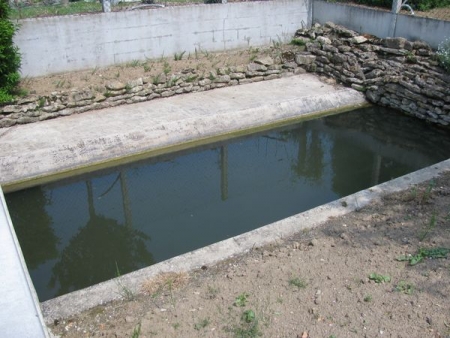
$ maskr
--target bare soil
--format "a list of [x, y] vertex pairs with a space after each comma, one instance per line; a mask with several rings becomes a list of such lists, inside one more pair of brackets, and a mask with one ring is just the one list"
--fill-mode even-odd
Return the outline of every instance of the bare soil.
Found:
[[134, 295], [133, 299], [118, 301], [97, 307], [71, 318], [61, 318], [52, 325], [53, 332], [64, 337], [281, 337], [301, 338], [327, 337], [450, 337], [450, 254], [445, 258], [425, 258], [415, 265], [399, 260], [400, 256], [416, 255], [419, 249], [450, 248], [450, 172], [438, 178], [396, 194], [384, 196], [381, 200], [348, 215], [330, 220], [321, 227], [281, 240], [268, 246], [256, 248], [244, 255], [227, 260], [218, 265], [180, 274], [165, 274], [143, 282], [142, 293]]

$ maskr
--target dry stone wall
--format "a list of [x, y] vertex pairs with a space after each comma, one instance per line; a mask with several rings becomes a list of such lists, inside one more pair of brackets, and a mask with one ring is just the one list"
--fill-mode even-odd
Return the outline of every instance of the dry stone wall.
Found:
[[[392, 38], [380, 39], [374, 36], [361, 35], [344, 27], [332, 23], [328, 23], [322, 26], [317, 24], [310, 29], [301, 29], [296, 32], [295, 41], [299, 44], [305, 44], [307, 49], [304, 56], [306, 62], [298, 62], [309, 70], [330, 76], [342, 83], [365, 93], [368, 100], [376, 104], [393, 108], [425, 120], [442, 125], [448, 126], [450, 122], [450, 76], [444, 69], [440, 67], [434, 52], [427, 44], [421, 41], [410, 42], [403, 38]], [[298, 55], [297, 60], [302, 57]]]

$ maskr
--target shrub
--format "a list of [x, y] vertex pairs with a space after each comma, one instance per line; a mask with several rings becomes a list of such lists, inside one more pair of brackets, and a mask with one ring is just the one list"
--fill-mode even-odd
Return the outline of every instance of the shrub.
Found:
[[13, 42], [13, 37], [17, 29], [17, 28], [9, 19], [9, 13], [10, 9], [8, 0], [0, 0], [0, 104], [11, 101], [12, 100], [12, 96], [15, 92], [20, 78], [18, 71], [20, 67], [21, 58], [17, 48]]
[[409, 0], [408, 2], [413, 8], [418, 10], [425, 11], [435, 8], [440, 8], [450, 6], [450, 0]]
[[437, 55], [440, 63], [443, 68], [448, 72], [450, 72], [450, 38], [447, 38], [438, 45]]

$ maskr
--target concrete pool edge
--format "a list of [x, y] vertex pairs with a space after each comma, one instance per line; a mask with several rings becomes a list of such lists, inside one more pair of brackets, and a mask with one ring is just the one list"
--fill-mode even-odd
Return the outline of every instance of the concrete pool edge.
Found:
[[2, 286], [2, 297], [0, 297], [0, 331], [3, 337], [49, 337], [47, 330], [45, 329], [44, 320], [41, 312], [37, 295], [27, 269], [8, 211], [2, 190], [0, 188], [0, 236], [2, 247], [0, 254], [0, 266], [2, 266], [3, 271], [0, 277], [0, 283]]
[[52, 323], [55, 319], [66, 318], [99, 305], [123, 298], [124, 289], [139, 294], [142, 283], [145, 279], [154, 277], [163, 272], [173, 272], [192, 271], [205, 265], [210, 266], [232, 257], [244, 254], [253, 248], [263, 246], [281, 239], [286, 238], [306, 229], [317, 227], [323, 224], [331, 217], [338, 217], [354, 211], [372, 202], [380, 199], [383, 195], [401, 191], [436, 177], [442, 173], [450, 171], [450, 159], [373, 187], [358, 192], [340, 199], [320, 206], [240, 235], [213, 244], [120, 277], [68, 294], [40, 303], [46, 324]]

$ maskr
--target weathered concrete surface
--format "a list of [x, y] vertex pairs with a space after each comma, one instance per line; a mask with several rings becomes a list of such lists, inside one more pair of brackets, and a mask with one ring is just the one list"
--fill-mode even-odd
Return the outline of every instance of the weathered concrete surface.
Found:
[[339, 108], [359, 106], [365, 104], [364, 95], [352, 89], [333, 86], [322, 83], [316, 76], [308, 74], [304, 75], [219, 89], [211, 91], [178, 96], [132, 105], [123, 106], [50, 120], [37, 123], [6, 128], [0, 132], [0, 181], [5, 191], [32, 184], [35, 179], [48, 177], [56, 173], [73, 174], [75, 169], [81, 171], [94, 164], [108, 166], [112, 161], [141, 154], [147, 157], [149, 151], [157, 152], [182, 145], [202, 142], [212, 138], [225, 138], [236, 133], [270, 124], [274, 124], [304, 116], [321, 113]]
[[66, 318], [74, 314], [93, 307], [121, 297], [120, 292], [125, 288], [134, 292], [139, 292], [143, 281], [153, 277], [162, 272], [179, 272], [197, 269], [204, 265], [212, 265], [230, 257], [247, 252], [253, 248], [261, 246], [289, 236], [308, 228], [318, 227], [332, 217], [341, 216], [356, 210], [375, 200], [380, 199], [383, 195], [407, 189], [409, 186], [429, 180], [443, 172], [450, 171], [450, 159], [440, 163], [362, 191], [332, 202], [240, 235], [185, 254], [134, 272], [112, 280], [47, 301], [41, 304], [45, 320], [49, 323], [58, 318]]
[[39, 338], [48, 337], [43, 320], [36, 294], [28, 273], [15, 233], [13, 229], [2, 191], [0, 190], [0, 265], [2, 271], [0, 274], [0, 283], [1, 287], [0, 296], [0, 336], [3, 338]]

